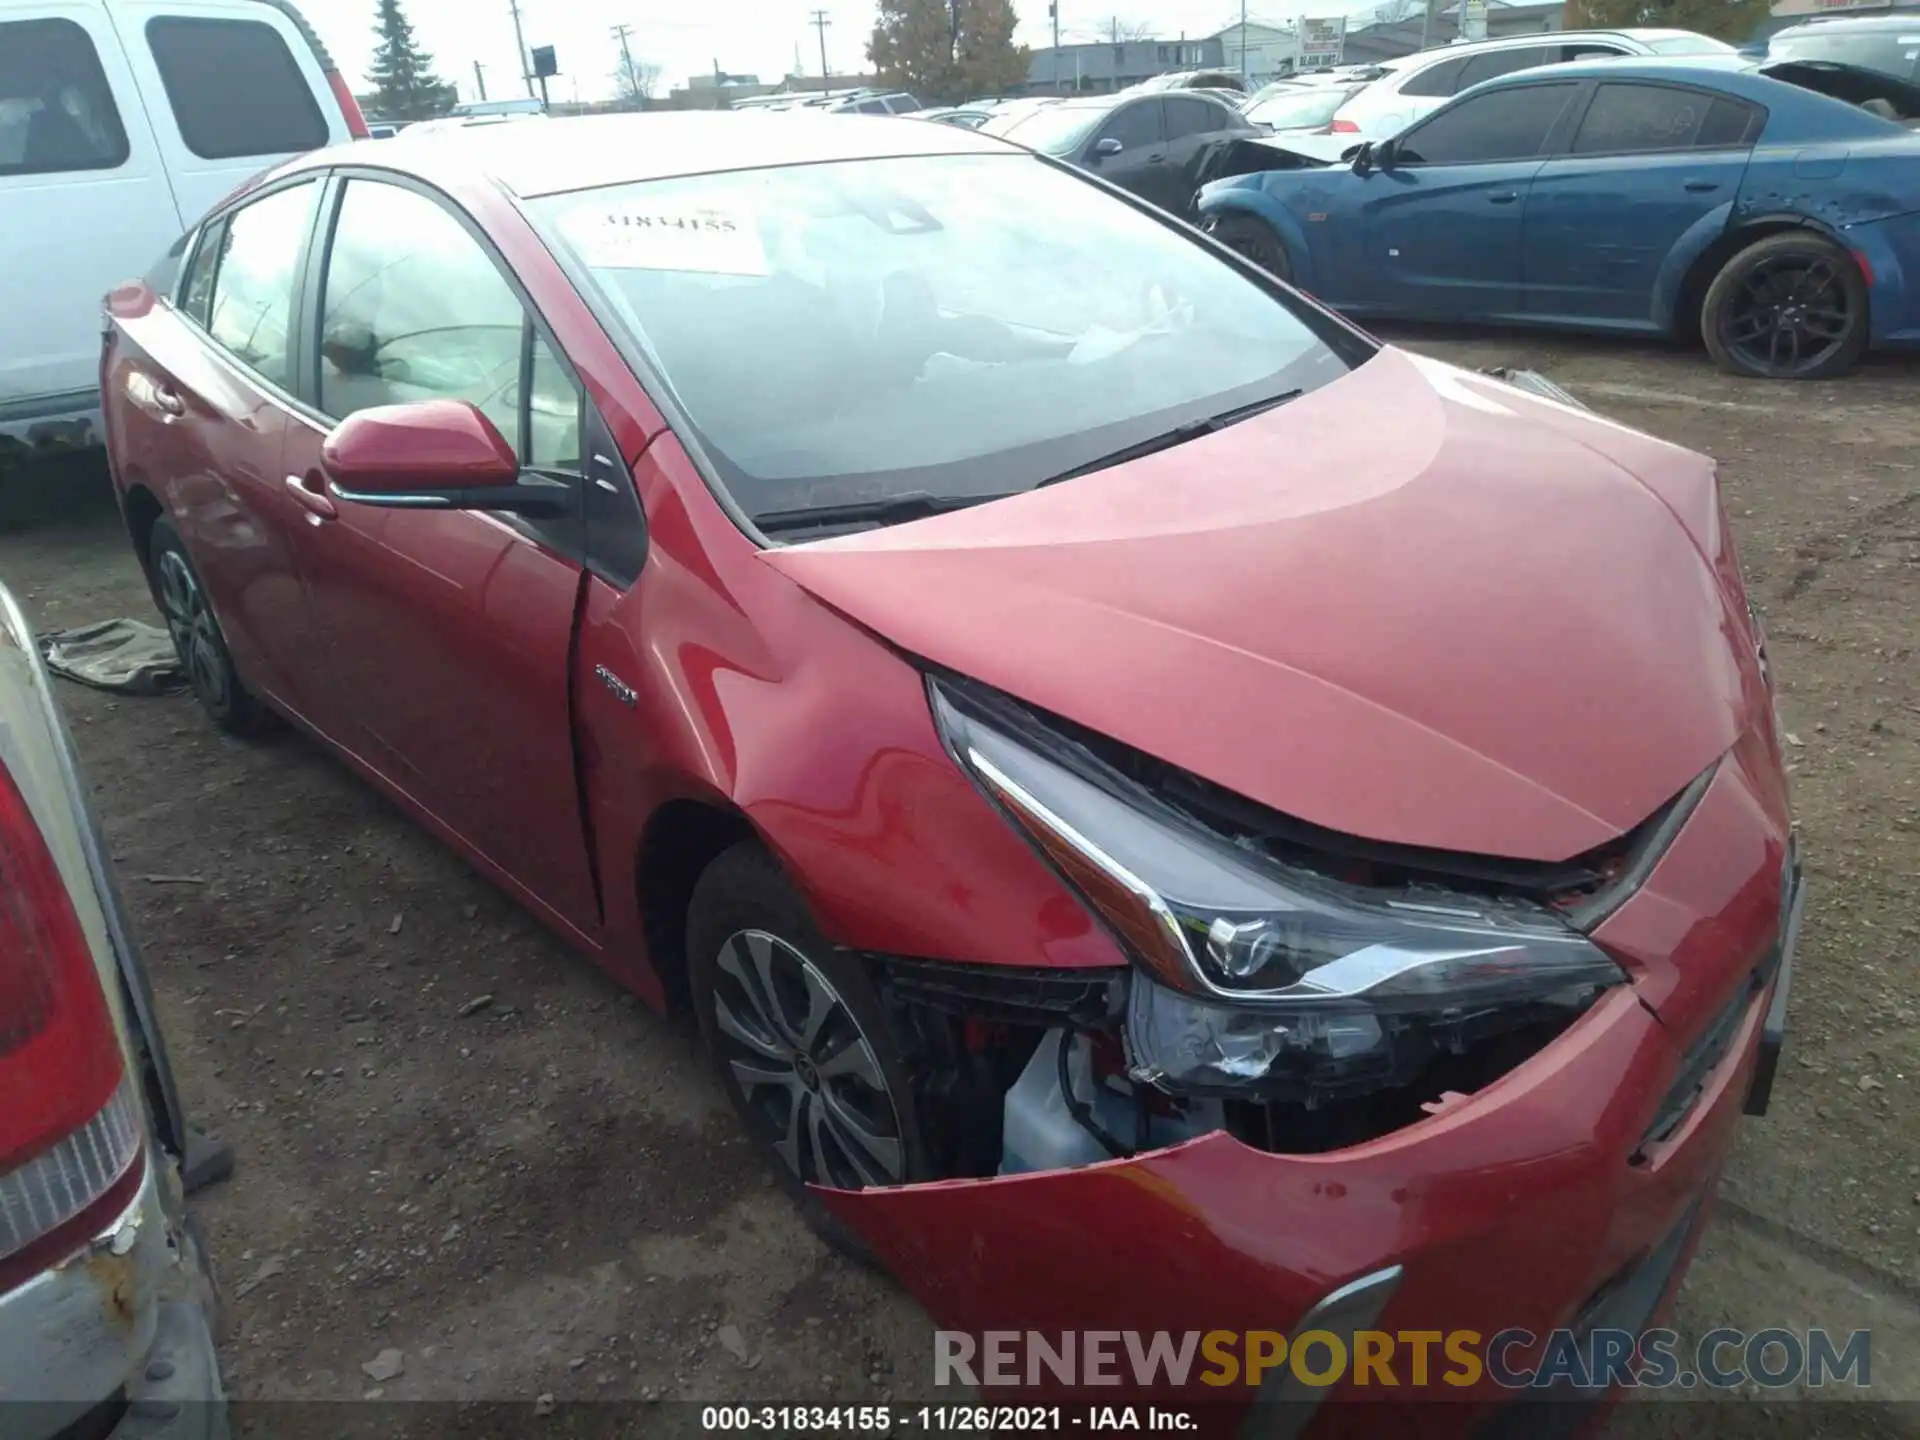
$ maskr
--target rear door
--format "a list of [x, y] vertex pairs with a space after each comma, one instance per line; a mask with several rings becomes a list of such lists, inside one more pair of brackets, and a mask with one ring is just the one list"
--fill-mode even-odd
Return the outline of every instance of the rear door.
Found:
[[160, 154], [111, 26], [96, 5], [71, 0], [0, 9], [0, 424], [93, 405], [98, 385], [100, 298], [118, 281], [145, 273], [183, 227], [165, 178]]
[[119, 323], [138, 353], [122, 353], [108, 381], [125, 395], [120, 455], [135, 455], [161, 489], [160, 500], [184, 537], [237, 665], [251, 685], [298, 714], [311, 717], [326, 699], [314, 666], [315, 639], [295, 557], [308, 514], [285, 487], [282, 457], [289, 430], [309, 427], [294, 396], [296, 300], [321, 188], [318, 178], [306, 177], [263, 193], [203, 228], [175, 296]]
[[1390, 168], [1374, 170], [1357, 189], [1371, 293], [1379, 308], [1398, 314], [1445, 319], [1484, 319], [1519, 313], [1523, 301], [1519, 276], [1524, 196], [1579, 85], [1565, 81], [1510, 85], [1459, 101], [1407, 132], [1394, 143]]
[[1168, 198], [1165, 206], [1175, 214], [1188, 215], [1208, 155], [1223, 142], [1251, 133], [1251, 127], [1221, 102], [1205, 96], [1171, 94], [1162, 101], [1167, 144]]
[[1539, 315], [1648, 326], [1653, 324], [1655, 288], [1669, 256], [1684, 238], [1703, 241], [1699, 226], [1717, 235], [1725, 226], [1766, 111], [1744, 100], [1676, 84], [1614, 81], [1597, 84], [1569, 144], [1542, 167], [1526, 197], [1522, 264], [1526, 310]]
[[[357, 173], [337, 183], [329, 249], [310, 269], [318, 335], [309, 393], [324, 422], [295, 436], [285, 459], [286, 484], [304, 488], [320, 512], [303, 533], [300, 559], [325, 647], [324, 666], [339, 704], [338, 739], [567, 925], [588, 934], [598, 926], [598, 902], [583, 834], [573, 746], [570, 647], [583, 578], [584, 401], [578, 383], [491, 247], [449, 201], [414, 185]], [[529, 475], [560, 486], [573, 503], [564, 517], [534, 520], [509, 515], [382, 508], [331, 500], [320, 455], [326, 427], [367, 407], [456, 399], [476, 405], [515, 446]]]
[[290, 17], [276, 7], [253, 0], [117, 0], [112, 13], [140, 86], [182, 212], [191, 222], [247, 179], [287, 157], [351, 138], [317, 57]]

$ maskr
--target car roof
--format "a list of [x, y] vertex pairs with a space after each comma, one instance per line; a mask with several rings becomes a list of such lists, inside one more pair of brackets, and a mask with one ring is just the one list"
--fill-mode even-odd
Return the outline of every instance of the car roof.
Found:
[[1852, 30], [1867, 31], [1898, 30], [1915, 31], [1920, 25], [1920, 11], [1909, 10], [1868, 15], [1864, 14], [1824, 15], [1806, 17], [1774, 33], [1773, 38], [1802, 31], [1826, 32]]
[[[957, 126], [882, 126], [861, 115], [738, 111], [687, 111], [555, 118], [541, 125], [509, 124], [465, 128], [423, 137], [412, 147], [380, 147], [378, 165], [445, 182], [484, 176], [522, 198], [689, 175], [837, 161], [970, 153], [1019, 154], [1020, 148]], [[368, 151], [348, 143], [308, 155], [288, 169], [369, 163]]]

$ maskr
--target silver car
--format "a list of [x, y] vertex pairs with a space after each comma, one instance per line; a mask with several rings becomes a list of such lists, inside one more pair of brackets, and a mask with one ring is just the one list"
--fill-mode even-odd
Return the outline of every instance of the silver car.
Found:
[[134, 1440], [224, 1440], [228, 1430], [213, 1340], [218, 1299], [196, 1230], [187, 1219], [183, 1192], [189, 1140], [139, 954], [126, 925], [115, 882], [35, 640], [11, 596], [0, 587], [0, 998], [0, 1300], [0, 1427], [8, 1440], [45, 1440], [68, 1435]]

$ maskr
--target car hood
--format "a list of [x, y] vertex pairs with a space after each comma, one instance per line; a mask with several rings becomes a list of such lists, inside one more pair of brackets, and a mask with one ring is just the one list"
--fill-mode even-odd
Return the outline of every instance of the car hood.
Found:
[[1728, 749], [1752, 717], [1759, 692], [1742, 598], [1719, 545], [1713, 465], [1705, 458], [1488, 378], [1387, 348], [1346, 377], [1277, 410], [1173, 449], [1023, 495], [908, 524], [763, 552], [766, 562], [848, 617], [928, 662], [978, 679], [1285, 813], [1321, 826], [1381, 841], [1530, 859], [1561, 860], [1613, 839], [1652, 813]]

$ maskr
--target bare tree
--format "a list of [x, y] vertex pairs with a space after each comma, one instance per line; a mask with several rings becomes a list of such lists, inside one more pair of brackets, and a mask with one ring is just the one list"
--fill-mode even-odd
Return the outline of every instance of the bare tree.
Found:
[[651, 62], [623, 58], [621, 65], [615, 71], [616, 98], [622, 103], [637, 108], [654, 96], [662, 71], [662, 66]]
[[1111, 18], [1106, 28], [1106, 37], [1109, 43], [1137, 42], [1157, 39], [1157, 28], [1153, 23], [1124, 20], [1116, 16]]

